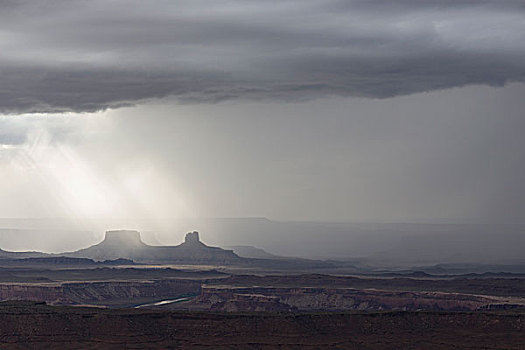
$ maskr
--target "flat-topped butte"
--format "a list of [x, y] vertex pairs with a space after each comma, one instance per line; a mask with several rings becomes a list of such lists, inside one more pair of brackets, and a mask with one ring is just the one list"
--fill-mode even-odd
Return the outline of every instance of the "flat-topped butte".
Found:
[[107, 231], [104, 240], [98, 244], [74, 252], [63, 254], [64, 255], [75, 257], [90, 258], [98, 261], [121, 258], [130, 259], [136, 262], [147, 263], [182, 263], [186, 262], [199, 263], [227, 264], [241, 260], [232, 250], [226, 250], [221, 248], [208, 246], [201, 242], [199, 238], [199, 233], [195, 231], [186, 234], [185, 240], [182, 244], [175, 246], [153, 246], [145, 244], [142, 240], [138, 231], [130, 230], [115, 230], [113, 231]]

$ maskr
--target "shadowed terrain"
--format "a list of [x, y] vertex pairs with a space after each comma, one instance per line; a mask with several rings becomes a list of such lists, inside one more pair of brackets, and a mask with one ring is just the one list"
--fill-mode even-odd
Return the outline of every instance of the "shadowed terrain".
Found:
[[55, 307], [27, 302], [6, 302], [0, 304], [0, 345], [3, 349], [38, 348], [60, 349], [67, 348], [118, 349], [170, 348], [185, 349], [307, 349], [329, 348], [334, 349], [501, 349], [522, 349], [525, 345], [525, 312], [485, 312], [475, 313], [453, 312], [410, 312], [283, 314], [273, 313], [220, 313], [172, 312], [153, 310], [106, 310], [90, 308]]
[[451, 348], [472, 349], [521, 349], [524, 345], [525, 278], [523, 274], [503, 273], [434, 274], [409, 269], [395, 272], [361, 269], [344, 262], [324, 261], [269, 256], [258, 250], [242, 247], [247, 255], [259, 254], [260, 258], [243, 258], [231, 251], [208, 246], [200, 242], [197, 232], [189, 233], [182, 245], [160, 247], [145, 245], [136, 231], [109, 231], [102, 243], [73, 253], [56, 254], [4, 252], [0, 271], [0, 316], [0, 348], [97, 348], [258, 349], [316, 349], [320, 348], [363, 349], [447, 349]]

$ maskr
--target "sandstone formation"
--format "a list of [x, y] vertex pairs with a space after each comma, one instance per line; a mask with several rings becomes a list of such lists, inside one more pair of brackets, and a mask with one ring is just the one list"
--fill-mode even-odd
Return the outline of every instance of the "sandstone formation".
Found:
[[219, 286], [203, 286], [201, 295], [192, 302], [196, 308], [224, 311], [320, 311], [335, 311], [358, 310], [376, 311], [383, 310], [409, 310], [414, 311], [423, 310], [471, 311], [484, 309], [525, 307], [525, 298], [513, 299], [491, 296], [483, 296], [468, 294], [436, 292], [407, 292], [369, 289], [359, 290], [350, 288], [308, 287], [245, 287]]
[[0, 300], [29, 300], [58, 305], [98, 304], [103, 305], [128, 305], [145, 301], [174, 298], [184, 295], [197, 295], [200, 291], [201, 281], [185, 279], [171, 279], [158, 281], [112, 281], [90, 282], [51, 283], [29, 284], [24, 283], [14, 284], [0, 284]]
[[257, 269], [261, 268], [275, 270], [303, 270], [332, 268], [342, 265], [348, 267], [346, 263], [295, 258], [278, 257], [258, 250], [258, 254], [249, 254], [241, 257], [232, 250], [208, 246], [200, 241], [198, 232], [191, 232], [187, 234], [183, 243], [176, 246], [163, 246], [149, 245], [143, 242], [138, 231], [128, 230], [107, 231], [103, 241], [93, 246], [75, 251], [56, 254], [51, 254], [39, 252], [13, 252], [0, 250], [0, 259], [3, 263], [12, 265], [21, 264], [38, 264], [47, 265], [51, 264], [74, 265], [83, 264], [81, 260], [58, 259], [61, 257], [91, 259], [97, 264], [101, 263], [115, 265], [129, 265], [135, 263], [154, 264], [207, 265], [219, 265], [226, 266], [239, 265]]
[[147, 245], [141, 240], [139, 231], [119, 230], [117, 231], [107, 231], [105, 238], [101, 243], [79, 251], [63, 254], [67, 256], [89, 258], [99, 261], [122, 258], [123, 259], [130, 259], [136, 262], [145, 263], [212, 264], [231, 264], [242, 260], [233, 251], [220, 248], [207, 246], [199, 240], [199, 236], [198, 232], [191, 232], [187, 234], [183, 243], [177, 246], [153, 246]]

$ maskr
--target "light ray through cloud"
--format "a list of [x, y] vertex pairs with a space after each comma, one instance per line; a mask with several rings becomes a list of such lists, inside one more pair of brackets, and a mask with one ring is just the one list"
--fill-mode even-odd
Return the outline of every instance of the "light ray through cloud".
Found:
[[[128, 155], [125, 160], [117, 153], [108, 151], [103, 154], [99, 153], [100, 141], [106, 146], [114, 140], [103, 135], [109, 131], [113, 132], [110, 118], [107, 112], [90, 115], [72, 116], [32, 116], [31, 123], [21, 118], [19, 127], [25, 135], [25, 143], [14, 145], [3, 145], [0, 151], [1, 161], [0, 165], [5, 184], [10, 181], [14, 184], [24, 179], [36, 185], [44, 193], [34, 194], [35, 202], [44, 197], [44, 203], [34, 203], [41, 215], [64, 216], [79, 222], [91, 221], [91, 226], [97, 221], [117, 218], [129, 220], [133, 218], [155, 222], [178, 216], [186, 217], [191, 215], [191, 211], [179, 190], [175, 186], [176, 180], [172, 174], [162, 174], [158, 165], [138, 154]], [[69, 126], [58, 130], [53, 128], [56, 124]]]

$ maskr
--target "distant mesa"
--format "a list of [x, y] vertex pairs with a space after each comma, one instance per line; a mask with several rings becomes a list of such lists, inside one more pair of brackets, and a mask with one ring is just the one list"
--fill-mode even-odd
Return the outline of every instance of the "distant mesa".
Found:
[[129, 259], [141, 263], [200, 263], [227, 264], [237, 262], [242, 259], [231, 250], [226, 250], [221, 248], [208, 246], [201, 242], [199, 238], [199, 233], [195, 231], [187, 233], [185, 237], [185, 241], [181, 244], [176, 246], [153, 246], [145, 244], [141, 239], [140, 232], [132, 230], [115, 230], [113, 231], [107, 231], [104, 240], [100, 243], [84, 249], [69, 253], [62, 254], [72, 257], [76, 257], [89, 258], [98, 261], [121, 259]]
[[194, 232], [188, 232], [185, 237], [185, 241], [184, 241], [183, 245], [187, 247], [207, 247], [201, 241], [200, 243], [199, 234], [197, 231], [192, 231]]
[[142, 241], [140, 236], [140, 232], [132, 230], [115, 230], [106, 232], [104, 242], [105, 244], [117, 247], [135, 247], [146, 246]]
[[[18, 259], [28, 259], [26, 263], [38, 263], [47, 265], [52, 264], [67, 264], [72, 265], [86, 263], [86, 259], [92, 259], [94, 264], [109, 265], [156, 264], [200, 265], [237, 265], [275, 269], [319, 268], [334, 267], [333, 262], [281, 257], [270, 254], [258, 248], [247, 246], [238, 246], [234, 248], [239, 254], [232, 250], [208, 246], [200, 241], [199, 233], [195, 231], [186, 234], [184, 242], [176, 246], [158, 246], [146, 244], [142, 240], [140, 232], [133, 230], [112, 230], [106, 232], [104, 239], [98, 244], [77, 251], [54, 254], [50, 254], [39, 252], [9, 252], [0, 250], [0, 258], [5, 264], [9, 260]], [[63, 256], [67, 259], [59, 259]], [[77, 258], [72, 260], [66, 258]]]

